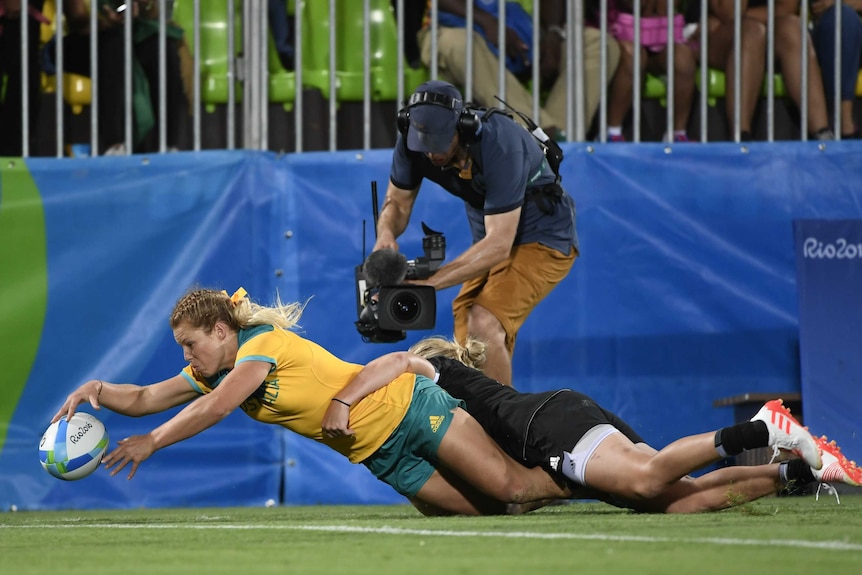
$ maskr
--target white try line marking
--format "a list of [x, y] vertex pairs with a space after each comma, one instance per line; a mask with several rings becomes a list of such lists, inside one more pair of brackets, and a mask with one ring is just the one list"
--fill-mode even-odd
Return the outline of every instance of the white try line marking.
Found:
[[20, 525], [0, 525], [0, 529], [32, 528], [41, 529], [80, 529], [85, 528], [108, 529], [178, 529], [201, 530], [282, 530], [374, 534], [407, 535], [435, 537], [495, 537], [515, 539], [579, 540], [652, 543], [693, 543], [732, 546], [770, 546], [832, 550], [837, 551], [862, 551], [862, 544], [852, 543], [844, 541], [818, 541], [774, 539], [700, 538], [683, 538], [602, 534], [552, 533], [513, 531], [464, 531], [396, 528], [387, 526], [375, 527], [363, 527], [343, 525], [292, 525], [250, 524], [246, 525], [226, 524], [137, 524], [115, 523], [85, 523], [72, 520], [64, 523], [39, 523]]

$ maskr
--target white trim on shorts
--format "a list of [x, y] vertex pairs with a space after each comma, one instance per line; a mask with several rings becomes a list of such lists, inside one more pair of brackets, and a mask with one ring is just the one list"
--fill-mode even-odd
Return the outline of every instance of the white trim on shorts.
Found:
[[586, 487], [585, 476], [585, 470], [588, 462], [601, 443], [612, 433], [622, 433], [610, 424], [599, 424], [587, 431], [570, 452], [563, 452], [562, 459], [560, 463], [560, 472], [567, 478], [582, 486]]

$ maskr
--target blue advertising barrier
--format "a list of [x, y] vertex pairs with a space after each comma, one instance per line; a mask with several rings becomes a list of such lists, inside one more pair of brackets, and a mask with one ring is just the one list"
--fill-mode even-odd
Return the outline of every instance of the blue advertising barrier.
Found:
[[801, 385], [805, 423], [818, 434], [824, 434], [844, 448], [848, 457], [862, 459], [862, 418], [859, 411], [862, 406], [862, 281], [862, 220], [798, 220], [794, 224], [798, 278]]
[[[0, 162], [0, 361], [8, 370], [0, 388], [0, 510], [13, 504], [22, 509], [162, 506], [261, 505], [269, 499], [284, 503], [390, 503], [404, 500], [360, 466], [311, 441], [235, 413], [213, 428], [154, 454], [130, 481], [100, 471], [82, 480], [65, 484], [40, 469], [37, 441], [66, 396], [89, 378], [148, 384], [172, 376], [183, 367], [183, 357], [166, 322], [174, 303], [192, 285], [229, 290], [243, 285], [257, 302], [270, 303], [277, 292], [283, 301], [308, 302], [298, 330], [348, 361], [363, 362], [432, 334], [452, 335], [451, 302], [458, 288], [439, 291], [436, 329], [411, 333], [399, 344], [366, 344], [357, 333], [354, 270], [372, 244], [370, 182], [386, 187], [391, 152], [379, 151], [278, 155], [264, 152], [228, 151], [85, 159], [28, 159], [24, 165]], [[800, 219], [862, 219], [862, 150], [857, 142], [775, 144], [641, 145], [569, 144], [562, 167], [563, 183], [577, 204], [581, 254], [568, 277], [537, 307], [520, 332], [513, 364], [515, 386], [525, 391], [575, 387], [622, 416], [654, 446], [734, 422], [732, 412], [711, 407], [714, 399], [744, 392], [800, 391], [799, 328], [793, 221]], [[461, 201], [425, 183], [400, 246], [408, 258], [421, 255], [421, 220], [446, 234], [448, 261], [470, 245]], [[114, 440], [151, 430], [175, 412], [135, 419], [102, 411], [97, 412]], [[856, 436], [843, 446], [848, 455], [860, 458]]]

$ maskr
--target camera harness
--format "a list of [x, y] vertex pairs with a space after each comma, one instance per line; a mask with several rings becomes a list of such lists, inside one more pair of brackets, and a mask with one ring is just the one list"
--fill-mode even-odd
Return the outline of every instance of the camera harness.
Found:
[[559, 168], [564, 156], [562, 149], [556, 141], [550, 137], [527, 115], [513, 108], [503, 100], [496, 96], [495, 98], [520, 117], [524, 122], [542, 150], [545, 157], [555, 176], [555, 181], [540, 188], [526, 191], [525, 201], [534, 201], [542, 212], [549, 215], [553, 213], [556, 205], [562, 201], [564, 191], [560, 185], [561, 179]]

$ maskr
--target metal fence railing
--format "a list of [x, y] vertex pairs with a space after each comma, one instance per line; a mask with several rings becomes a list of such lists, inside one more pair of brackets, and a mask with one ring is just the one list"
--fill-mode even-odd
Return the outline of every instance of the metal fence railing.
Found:
[[[303, 150], [339, 148], [345, 130], [356, 133], [360, 123], [343, 119], [345, 106], [353, 106], [361, 120], [361, 148], [372, 148], [375, 131], [387, 131], [383, 146], [395, 141], [394, 112], [421, 78], [449, 77], [449, 70], [440, 67], [441, 11], [437, 0], [428, 0], [430, 50], [426, 65], [417, 69], [407, 62], [405, 46], [416, 32], [408, 18], [420, 0], [279, 0], [287, 10], [295, 67], [289, 70], [277, 62], [271, 32], [272, 2], [261, 0], [125, 0], [131, 4], [111, 3], [116, 12], [106, 18], [105, 0], [43, 0], [40, 32], [34, 35], [33, 19], [4, 16], [3, 27], [20, 27], [20, 75], [7, 73], [6, 100], [17, 89], [20, 93], [20, 132], [0, 135], [16, 141], [20, 155], [70, 155], [73, 141], [83, 142], [91, 153], [146, 151], [164, 153], [176, 149], [226, 148]], [[560, 136], [567, 141], [608, 140], [608, 110], [615, 71], [609, 64], [609, 49], [614, 46], [614, 4], [609, 0], [559, 0], [561, 22], [552, 26], [563, 40], [565, 64], [558, 81], [565, 84], [566, 101]], [[708, 67], [711, 38], [708, 0], [698, 0], [699, 12], [684, 30], [698, 29], [686, 42], [698, 59], [696, 99], [692, 106], [692, 125], [701, 143], [724, 139], [741, 142], [744, 13], [741, 0], [734, 0], [733, 53], [734, 75], [723, 80], [734, 105], [725, 114], [724, 138], [711, 133], [717, 95], [710, 92], [713, 78], [725, 72]], [[799, 24], [798, 86], [784, 86], [785, 93], [776, 94], [776, 0], [767, 0], [765, 78], [759, 114], [767, 126], [761, 140], [776, 140], [776, 104], [795, 94], [796, 138], [808, 140], [812, 113], [825, 114], [823, 109], [812, 110], [811, 84], [823, 82], [810, 53], [808, 2], [802, 2], [796, 18]], [[630, 137], [634, 143], [650, 139], [641, 132], [647, 115], [669, 135], [674, 131], [675, 92], [679, 82], [678, 74], [644, 77], [641, 50], [633, 50]], [[524, 80], [531, 87], [531, 113], [541, 117], [544, 87], [540, 74], [541, 37], [547, 33], [548, 0], [524, 0], [519, 3], [532, 15], [531, 68]], [[594, 26], [600, 33], [598, 110], [594, 123], [585, 111], [585, 31]], [[830, 103], [817, 94], [815, 105], [831, 107], [830, 127], [841, 127], [842, 1], [836, 0], [834, 90]], [[463, 94], [469, 102], [476, 94], [476, 53], [484, 39], [476, 34], [465, 34]], [[89, 36], [89, 73], [78, 76], [85, 88], [67, 80], [81, 55], [69, 51], [68, 35], [85, 33], [99, 29]], [[676, 28], [677, 7], [669, 1], [666, 15], [665, 68], [672, 70], [681, 45]], [[104, 133], [119, 120], [104, 113], [116, 97], [122, 98], [122, 142], [106, 142]], [[492, 39], [503, 55], [507, 50], [506, 14], [513, 4], [498, 0], [499, 23]], [[105, 39], [109, 33], [123, 40], [112, 45], [123, 51], [121, 70], [106, 69]], [[504, 58], [498, 58], [496, 95], [505, 100], [512, 85]], [[157, 53], [157, 67], [142, 66], [141, 30], [148, 19], [150, 53]], [[633, 43], [640, 46], [643, 18], [641, 0], [632, 0]], [[148, 147], [141, 145], [141, 110], [148, 97], [152, 120]], [[185, 76], [183, 99], [192, 103], [180, 112], [175, 108], [178, 73]], [[60, 14], [66, 14], [66, 41], [50, 41]], [[81, 90], [88, 123], [82, 123], [70, 104]], [[477, 9], [470, 0], [464, 4], [467, 30], [477, 23]], [[33, 73], [48, 79], [39, 83], [42, 106], [33, 106]], [[293, 134], [292, 142], [275, 145], [272, 138], [286, 130]], [[177, 122], [186, 128], [179, 142], [173, 135]], [[34, 63], [33, 43], [38, 43], [42, 54]], [[178, 41], [176, 23], [184, 29], [183, 39]], [[150, 91], [140, 90], [140, 82], [149, 83]], [[657, 85], [659, 96], [646, 91]]]

